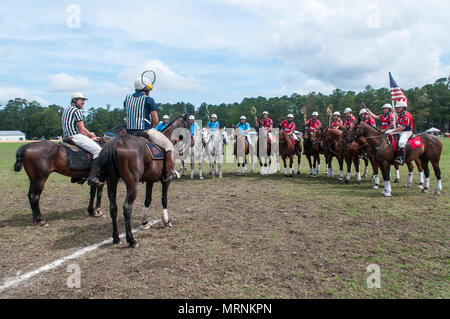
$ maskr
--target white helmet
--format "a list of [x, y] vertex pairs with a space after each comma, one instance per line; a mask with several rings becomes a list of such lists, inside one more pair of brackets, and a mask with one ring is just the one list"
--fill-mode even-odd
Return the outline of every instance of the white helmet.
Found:
[[136, 79], [135, 82], [134, 87], [135, 85], [135, 90], [140, 91], [138, 90], [143, 90], [145, 89], [149, 91], [153, 89], [153, 86], [149, 80], [145, 77], [142, 78], [140, 77]]
[[400, 102], [399, 100], [395, 106], [396, 108], [400, 107], [404, 107], [407, 108], [407, 105], [405, 101], [401, 100]]
[[318, 112], [314, 112], [313, 111], [312, 116], [319, 116]]
[[270, 114], [266, 111], [265, 111], [261, 114], [266, 115]]
[[344, 111], [344, 115], [346, 113], [352, 112], [351, 108], [347, 107]]
[[333, 113], [333, 117], [335, 115], [341, 116], [340, 112], [336, 111]]
[[287, 118], [292, 118], [293, 119], [294, 118], [293, 114], [289, 114], [288, 113]]
[[392, 110], [392, 105], [387, 103], [383, 105], [382, 108], [382, 109], [387, 108], [391, 110]]
[[216, 118], [217, 120], [217, 115], [216, 114], [212, 114], [211, 117], [212, 118]]
[[88, 98], [84, 96], [84, 94], [80, 92], [76, 92], [72, 94], [71, 99], [71, 100], [76, 99], [83, 99], [88, 100]]
[[245, 116], [241, 116], [240, 119], [241, 120], [246, 120], [246, 117]]
[[360, 110], [359, 115], [365, 114], [369, 112], [364, 108]]
[[164, 115], [163, 117], [163, 121], [165, 119], [169, 119], [169, 116], [168, 115]]
[[195, 116], [194, 115], [190, 115], [189, 118], [189, 120], [194, 120], [195, 118]]

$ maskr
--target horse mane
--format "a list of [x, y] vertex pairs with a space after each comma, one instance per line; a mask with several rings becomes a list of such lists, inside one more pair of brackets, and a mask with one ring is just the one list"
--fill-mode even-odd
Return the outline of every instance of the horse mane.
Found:
[[166, 131], [167, 130], [171, 127], [173, 123], [180, 119], [184, 119], [182, 118], [185, 117], [187, 114], [183, 115], [180, 115], [175, 119], [170, 122], [163, 130], [162, 132]]

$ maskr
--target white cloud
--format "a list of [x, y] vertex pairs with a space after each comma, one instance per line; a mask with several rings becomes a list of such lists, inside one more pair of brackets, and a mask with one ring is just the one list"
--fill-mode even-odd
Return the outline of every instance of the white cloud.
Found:
[[31, 102], [32, 101], [36, 101], [40, 103], [40, 104], [44, 106], [48, 106], [50, 103], [44, 99], [39, 97], [39, 96], [34, 95], [30, 92], [20, 88], [0, 86], [0, 104], [5, 105], [9, 100], [17, 98], [22, 98], [27, 100]]
[[155, 90], [162, 93], [198, 93], [205, 92], [208, 88], [203, 87], [195, 78], [192, 74], [181, 74], [174, 71], [166, 64], [158, 60], [157, 59], [146, 61], [144, 66], [127, 69], [118, 76], [127, 83], [129, 88], [133, 88], [134, 80], [140, 76], [144, 70], [153, 70], [156, 74]]
[[56, 92], [71, 93], [74, 91], [81, 91], [86, 90], [92, 88], [91, 82], [88, 78], [81, 76], [73, 76], [66, 73], [56, 73], [58, 74], [53, 74], [48, 77], [49, 81], [48, 92]]

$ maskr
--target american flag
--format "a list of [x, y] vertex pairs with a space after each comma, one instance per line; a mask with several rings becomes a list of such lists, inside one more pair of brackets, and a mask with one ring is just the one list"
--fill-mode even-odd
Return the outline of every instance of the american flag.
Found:
[[406, 97], [398, 85], [393, 78], [390, 72], [389, 73], [390, 85], [391, 97], [393, 101], [405, 101], [408, 106], [408, 101]]

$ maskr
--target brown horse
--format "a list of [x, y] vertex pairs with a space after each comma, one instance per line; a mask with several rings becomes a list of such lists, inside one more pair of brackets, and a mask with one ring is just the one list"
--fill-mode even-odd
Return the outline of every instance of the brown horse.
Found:
[[339, 180], [343, 180], [344, 173], [343, 168], [343, 157], [341, 145], [342, 137], [342, 131], [338, 129], [334, 129], [326, 127], [321, 127], [316, 137], [321, 146], [323, 150], [326, 162], [327, 170], [327, 177], [332, 178], [334, 174], [332, 166], [332, 162], [333, 156], [337, 158], [340, 169]]
[[[42, 218], [39, 202], [42, 191], [49, 176], [53, 171], [66, 176], [72, 177], [72, 180], [81, 184], [89, 177], [89, 170], [70, 170], [68, 163], [68, 157], [65, 149], [61, 144], [46, 140], [38, 142], [24, 144], [16, 151], [16, 161], [14, 165], [14, 171], [19, 172], [24, 167], [30, 181], [28, 197], [32, 212], [33, 222], [45, 227], [47, 224]], [[101, 201], [103, 185], [90, 185], [90, 201], [87, 209], [90, 216], [95, 217], [103, 216], [101, 209]], [[111, 135], [116, 136], [125, 133], [124, 125], [120, 125], [112, 129], [105, 135], [101, 138], [100, 144], [104, 144], [109, 139]], [[93, 205], [96, 193], [97, 197], [95, 209]]]
[[[117, 205], [116, 201], [117, 191], [117, 186], [120, 179], [125, 182], [127, 191], [126, 198], [123, 207], [123, 212], [125, 220], [126, 238], [127, 242], [131, 248], [139, 246], [133, 236], [131, 226], [131, 216], [134, 202], [137, 196], [138, 186], [139, 182], [146, 182], [146, 194], [142, 219], [142, 229], [146, 229], [150, 228], [147, 221], [149, 209], [152, 199], [152, 195], [153, 183], [160, 181], [162, 185], [162, 202], [163, 210], [162, 221], [166, 227], [171, 227], [167, 207], [167, 198], [170, 181], [164, 181], [165, 164], [165, 160], [154, 160], [147, 145], [146, 132], [140, 132], [140, 136], [126, 135], [120, 136], [109, 143], [102, 151], [99, 156], [99, 162], [106, 179], [110, 204], [110, 213], [112, 221], [113, 231], [112, 235], [114, 244], [118, 244], [120, 240], [117, 225]], [[176, 129], [188, 129], [188, 114], [178, 118], [168, 125], [163, 132], [171, 141], [175, 141], [184, 139]]]
[[[364, 123], [359, 122], [354, 127], [348, 139], [354, 139], [361, 137], [365, 137], [374, 154], [375, 158], [380, 166], [382, 170], [384, 180], [385, 188], [381, 195], [387, 197], [391, 197], [390, 173], [390, 167], [394, 162], [396, 156], [388, 139], [384, 134], [377, 129]], [[416, 135], [421, 139], [423, 146], [411, 150], [407, 157], [405, 162], [409, 164], [413, 161], [419, 159], [424, 170], [425, 174], [425, 180], [422, 192], [427, 193], [429, 186], [429, 178], [430, 172], [427, 164], [431, 161], [437, 180], [436, 195], [440, 195], [442, 189], [441, 180], [441, 173], [439, 165], [440, 156], [442, 152], [442, 142], [435, 136], [424, 134]]]
[[[234, 149], [233, 153], [236, 157], [238, 169], [238, 171], [237, 175], [240, 176], [245, 176], [246, 174], [247, 156], [249, 153], [249, 145], [247, 141], [246, 142], [246, 138], [250, 138], [250, 137], [243, 135], [241, 135], [238, 128], [235, 128], [231, 136], [231, 140], [235, 139], [234, 140]], [[242, 174], [240, 168], [241, 164], [239, 160], [241, 158], [243, 158], [242, 168], [243, 166]]]
[[[320, 165], [319, 144], [316, 138], [316, 132], [312, 133], [310, 129], [309, 125], [304, 125], [303, 130], [303, 153], [306, 157], [308, 161], [310, 169], [310, 173], [309, 177], [317, 177], [317, 174], [320, 169]], [[313, 157], [313, 162], [311, 161], [311, 157]]]
[[298, 155], [298, 173], [300, 173], [301, 151], [296, 150], [294, 141], [292, 139], [282, 127], [279, 131], [280, 132], [279, 143], [279, 152], [284, 164], [285, 175], [283, 176], [288, 177], [286, 163], [286, 159], [289, 158], [289, 166], [290, 172], [289, 177], [293, 179], [293, 159], [294, 155]]

